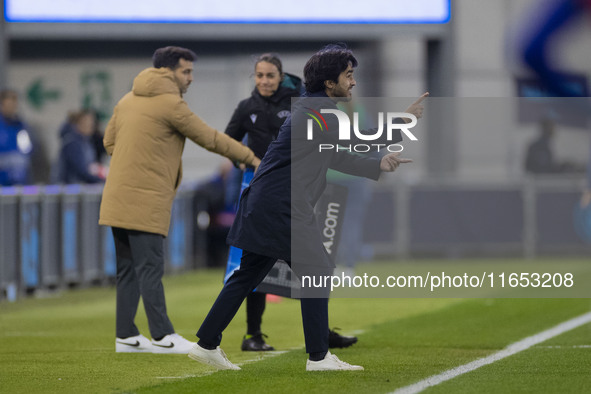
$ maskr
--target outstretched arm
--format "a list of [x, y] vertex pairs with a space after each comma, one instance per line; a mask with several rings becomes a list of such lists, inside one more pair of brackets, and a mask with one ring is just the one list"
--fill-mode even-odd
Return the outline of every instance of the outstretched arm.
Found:
[[188, 107], [184, 101], [180, 101], [177, 105], [172, 121], [174, 126], [178, 131], [197, 144], [212, 152], [216, 153], [238, 162], [258, 168], [260, 161], [249, 148], [225, 134], [220, 132], [206, 124], [203, 120], [192, 112]]

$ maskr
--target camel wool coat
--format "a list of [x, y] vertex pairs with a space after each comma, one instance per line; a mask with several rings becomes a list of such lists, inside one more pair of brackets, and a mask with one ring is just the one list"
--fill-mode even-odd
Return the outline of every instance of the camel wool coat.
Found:
[[250, 149], [228, 136], [213, 129], [191, 111], [182, 97], [180, 89], [171, 70], [167, 68], [147, 68], [138, 74], [134, 81], [132, 90], [119, 101], [105, 131], [104, 146], [112, 158], [101, 201], [99, 224], [108, 226], [159, 234], [168, 236], [173, 199], [182, 177], [182, 166], [181, 159], [186, 137], [208, 150], [249, 165], [254, 165], [255, 155]]

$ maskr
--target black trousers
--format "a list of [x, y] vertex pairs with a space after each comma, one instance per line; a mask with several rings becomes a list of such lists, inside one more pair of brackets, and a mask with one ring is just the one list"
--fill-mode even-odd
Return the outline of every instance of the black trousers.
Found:
[[[229, 324], [237, 312], [244, 299], [257, 287], [274, 265], [276, 259], [249, 252], [243, 251], [240, 268], [229, 278], [209, 312], [197, 333], [197, 337], [210, 346], [219, 346], [222, 338], [222, 333]], [[306, 348], [306, 353], [328, 352], [328, 297], [321, 298], [302, 298], [300, 301]]]
[[251, 292], [246, 298], [247, 331], [247, 334], [252, 335], [257, 335], [261, 333], [262, 317], [265, 310], [266, 304], [266, 293], [261, 293], [257, 291], [255, 292]]
[[163, 285], [161, 280], [164, 272], [163, 235], [112, 227], [112, 231], [115, 241], [117, 268], [117, 279], [116, 336], [122, 338], [139, 335], [139, 331], [134, 321], [141, 295], [147, 317], [151, 338], [159, 338], [175, 332], [167, 314]]

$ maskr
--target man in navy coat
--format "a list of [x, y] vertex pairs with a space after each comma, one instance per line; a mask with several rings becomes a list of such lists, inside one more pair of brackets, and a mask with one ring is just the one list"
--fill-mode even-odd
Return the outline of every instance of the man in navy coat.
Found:
[[[278, 137], [270, 146], [250, 185], [242, 194], [236, 218], [228, 237], [228, 243], [243, 250], [240, 268], [228, 280], [197, 333], [200, 340], [189, 353], [190, 358], [220, 369], [241, 369], [229, 361], [219, 346], [223, 331], [234, 317], [244, 299], [264, 278], [278, 259], [287, 261], [296, 275], [330, 275], [334, 267], [322, 242], [321, 231], [312, 210], [326, 186], [326, 173], [329, 168], [349, 174], [377, 180], [382, 172], [392, 172], [402, 163], [411, 162], [395, 153], [387, 154], [380, 159], [359, 156], [342, 151], [319, 151], [319, 143], [338, 145], [338, 125], [334, 116], [327, 116], [326, 127], [314, 134], [314, 141], [309, 141], [306, 129], [308, 114], [321, 109], [336, 109], [336, 100], [350, 100], [352, 89], [356, 83], [353, 76], [357, 61], [350, 49], [337, 45], [329, 45], [311, 57], [304, 69], [306, 93], [294, 106], [291, 117], [281, 127]], [[301, 295], [301, 305], [306, 351], [309, 355], [306, 367], [307, 371], [336, 370], [364, 370], [361, 366], [351, 365], [342, 361], [328, 351], [328, 290], [324, 288], [314, 293]], [[417, 117], [421, 117], [423, 96], [406, 110]], [[392, 143], [402, 140], [399, 134]]]

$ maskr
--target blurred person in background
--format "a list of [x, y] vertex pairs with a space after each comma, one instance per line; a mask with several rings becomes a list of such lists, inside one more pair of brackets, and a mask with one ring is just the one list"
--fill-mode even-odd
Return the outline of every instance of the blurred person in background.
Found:
[[[99, 224], [112, 227], [115, 244], [117, 269], [116, 284], [116, 352], [188, 353], [193, 343], [176, 333], [167, 313], [162, 277], [164, 272], [164, 259], [163, 240], [168, 234], [173, 200], [182, 178], [182, 155], [186, 138], [208, 150], [245, 165], [257, 167], [260, 162], [249, 148], [212, 128], [190, 110], [183, 97], [193, 80], [193, 63], [196, 59], [195, 53], [185, 48], [170, 46], [157, 49], [153, 55], [153, 67], [141, 71], [134, 80], [132, 90], [119, 101], [105, 130], [104, 145], [111, 159], [101, 203]], [[141, 335], [134, 321], [141, 296], [148, 320], [152, 341]]]
[[[565, 68], [561, 62], [562, 58], [559, 48], [570, 40], [569, 34], [578, 31], [574, 28], [582, 18], [587, 17], [586, 23], [591, 13], [591, 0], [546, 0], [535, 4], [536, 9], [541, 8], [544, 14], [539, 18], [535, 18], [534, 27], [524, 36], [524, 40], [521, 46], [523, 61], [538, 78], [547, 91], [549, 97], [584, 97], [588, 100], [570, 101], [569, 105], [574, 107], [577, 112], [588, 118], [591, 111], [589, 105], [587, 89], [579, 83], [572, 83], [580, 76], [571, 70]], [[587, 177], [586, 184], [579, 202], [579, 208], [583, 211], [587, 211], [591, 202], [591, 150], [586, 169]], [[583, 237], [586, 241], [591, 241], [590, 233], [591, 225], [587, 223], [587, 215], [581, 212], [574, 216], [583, 218], [585, 233]], [[545, 138], [543, 130], [539, 140]], [[577, 172], [582, 169], [577, 167]]]
[[55, 182], [68, 184], [77, 183], [85, 183], [87, 184], [104, 182], [107, 173], [107, 169], [101, 165], [97, 157], [96, 149], [93, 140], [93, 136], [96, 131], [97, 124], [95, 112], [88, 110], [84, 110], [69, 114], [68, 120], [61, 129], [60, 134], [62, 142], [57, 164]]
[[18, 115], [18, 95], [16, 91], [8, 89], [0, 91], [0, 186], [22, 185], [31, 183], [31, 160], [33, 148], [33, 144], [27, 127]]
[[[246, 138], [246, 145], [252, 149], [256, 156], [262, 159], [266, 152], [271, 142], [275, 140], [282, 124], [291, 112], [291, 97], [300, 97], [301, 79], [293, 75], [284, 73], [281, 60], [277, 54], [271, 53], [266, 53], [259, 56], [255, 61], [254, 70], [255, 86], [250, 97], [240, 101], [232, 116], [230, 121], [226, 128], [225, 133], [238, 141], [242, 141]], [[249, 294], [246, 299], [247, 331], [241, 346], [242, 351], [270, 351], [275, 349], [264, 341], [265, 336], [261, 330], [262, 318], [266, 305], [266, 293], [256, 291]], [[230, 184], [227, 189], [229, 201], [234, 212], [240, 195], [241, 173], [237, 178], [235, 173], [228, 178]], [[236, 256], [239, 262], [240, 250], [237, 250], [229, 256]], [[252, 177], [252, 173], [246, 176]]]
[[528, 173], [540, 175], [541, 174], [580, 173], [584, 171], [583, 166], [572, 162], [564, 161], [560, 162], [555, 159], [551, 143], [556, 133], [554, 121], [550, 119], [542, 119], [539, 124], [538, 135], [528, 146], [525, 159], [525, 168]]
[[101, 127], [101, 123], [99, 115], [96, 111], [92, 111], [95, 117], [95, 127], [94, 131], [91, 136], [91, 140], [95, 153], [97, 162], [102, 163], [108, 157], [107, 153], [103, 144], [104, 134], [103, 130]]
[[557, 51], [558, 45], [566, 41], [565, 31], [586, 14], [591, 16], [591, 0], [545, 0], [535, 4], [536, 9], [541, 9], [543, 13], [540, 17], [535, 19], [533, 28], [526, 34], [521, 45], [522, 56], [525, 63], [539, 78], [544, 87], [549, 91], [549, 96], [558, 97], [581, 97], [586, 95], [577, 85], [572, 84], [572, 79], [575, 75], [572, 71], [564, 69], [560, 63], [561, 57]]
[[[228, 246], [226, 242], [227, 234], [235, 216], [234, 207], [237, 196], [228, 208], [226, 202], [230, 200], [228, 196], [228, 186], [234, 183], [228, 178], [236, 172], [241, 176], [242, 171], [235, 167], [231, 161], [225, 159], [214, 174], [206, 179], [196, 183], [193, 199], [193, 204], [199, 229], [205, 231], [205, 237], [204, 246], [206, 250], [205, 259], [206, 267], [225, 267], [228, 256]], [[201, 231], [195, 231], [195, 242], [199, 243], [202, 236]], [[202, 255], [203, 250], [195, 250]]]

